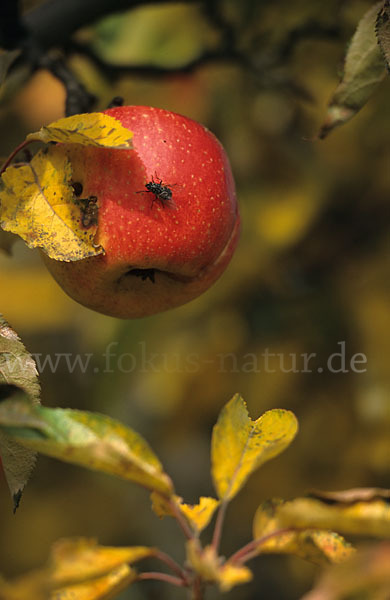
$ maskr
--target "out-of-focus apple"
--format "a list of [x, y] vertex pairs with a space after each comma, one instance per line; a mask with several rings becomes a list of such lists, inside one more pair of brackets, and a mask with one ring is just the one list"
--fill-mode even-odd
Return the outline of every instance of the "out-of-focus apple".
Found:
[[[66, 293], [81, 304], [102, 313], [121, 318], [136, 318], [146, 316], [181, 305], [195, 298], [210, 287], [226, 268], [236, 247], [239, 233], [239, 217], [232, 174], [225, 151], [213, 134], [194, 120], [162, 109], [140, 106], [122, 106], [104, 111], [133, 132], [133, 150], [108, 149], [76, 145], [66, 145], [68, 156], [72, 164], [74, 189], [81, 199], [96, 196], [98, 208], [98, 229], [95, 242], [103, 246], [106, 254], [73, 262], [63, 262], [44, 257], [47, 267]], [[171, 199], [158, 198], [144, 186], [154, 182], [158, 184]]]

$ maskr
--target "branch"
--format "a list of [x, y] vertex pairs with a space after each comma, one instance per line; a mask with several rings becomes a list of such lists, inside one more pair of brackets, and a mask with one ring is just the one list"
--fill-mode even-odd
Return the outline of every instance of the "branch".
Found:
[[82, 113], [90, 112], [96, 101], [96, 97], [88, 91], [82, 83], [77, 80], [75, 76], [66, 64], [62, 58], [45, 55], [39, 62], [39, 66], [48, 70], [58, 79], [62, 82], [66, 91], [65, 115], [69, 116]]
[[245, 56], [235, 50], [233, 47], [228, 50], [224, 48], [215, 50], [206, 51], [191, 61], [183, 65], [172, 67], [167, 67], [160, 65], [152, 65], [118, 64], [107, 62], [102, 58], [88, 45], [72, 40], [66, 46], [66, 52], [80, 54], [87, 57], [95, 64], [108, 80], [112, 82], [124, 75], [133, 75], [145, 77], [165, 77], [172, 74], [189, 74], [193, 72], [201, 66], [215, 62], [235, 62], [247, 67], [249, 66], [248, 62]]
[[139, 574], [136, 579], [139, 581], [142, 580], [156, 580], [172, 584], [173, 585], [183, 587], [188, 587], [188, 584], [181, 579], [164, 573], [156, 572], [145, 572]]
[[231, 556], [228, 561], [230, 563], [234, 563], [243, 564], [249, 560], [255, 557], [259, 554], [258, 549], [261, 545], [265, 543], [269, 540], [275, 537], [289, 533], [299, 531], [299, 528], [293, 527], [283, 528], [275, 531], [260, 538], [255, 539], [250, 542], [244, 546]]
[[214, 529], [212, 541], [212, 545], [215, 551], [218, 552], [220, 542], [221, 538], [223, 525], [226, 511], [228, 504], [226, 501], [222, 501], [218, 511]]

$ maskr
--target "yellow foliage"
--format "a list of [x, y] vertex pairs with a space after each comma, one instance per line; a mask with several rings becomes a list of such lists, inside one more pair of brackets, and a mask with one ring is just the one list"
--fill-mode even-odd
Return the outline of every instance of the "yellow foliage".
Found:
[[187, 558], [194, 571], [200, 575], [204, 581], [215, 583], [219, 586], [220, 590], [224, 592], [228, 591], [233, 587], [237, 585], [246, 583], [252, 579], [252, 573], [247, 567], [234, 565], [228, 562], [223, 564], [221, 559], [217, 554], [213, 546], [206, 546], [202, 550], [196, 540], [192, 540], [187, 543]]
[[1, 228], [21, 236], [31, 248], [40, 247], [52, 258], [66, 261], [77, 260], [102, 253], [103, 249], [94, 244], [97, 225], [86, 229], [82, 227], [80, 218], [81, 212], [74, 199], [71, 185], [72, 173], [71, 165], [62, 148], [53, 146], [36, 154], [30, 163], [9, 167], [2, 176], [3, 187], [0, 191], [0, 210]]
[[211, 497], [200, 497], [198, 505], [191, 505], [182, 503], [180, 506], [181, 511], [189, 521], [194, 530], [200, 532], [208, 525], [215, 511], [219, 505], [219, 501]]
[[28, 134], [26, 139], [30, 141], [41, 141], [47, 143], [51, 142], [74, 143], [99, 147], [125, 149], [131, 149], [131, 144], [132, 132], [122, 126], [118, 120], [110, 116], [100, 113], [87, 113], [63, 118], [43, 127], [37, 132]]
[[126, 564], [122, 565], [114, 569], [106, 575], [86, 582], [59, 589], [52, 593], [49, 600], [109, 600], [116, 597], [122, 590], [129, 586], [136, 577], [136, 572]]
[[235, 586], [249, 582], [253, 577], [252, 571], [244, 566], [237, 566], [227, 563], [219, 569], [218, 576], [218, 581], [219, 587], [222, 592], [226, 592]]
[[231, 500], [241, 489], [253, 471], [269, 460], [281, 453], [293, 440], [298, 430], [298, 424], [296, 418], [292, 412], [278, 409], [268, 411], [255, 421], [250, 420], [245, 403], [240, 395], [236, 394], [224, 407], [213, 430], [211, 455], [212, 461], [212, 473], [214, 484], [220, 499]]
[[274, 500], [263, 504], [256, 510], [253, 527], [255, 540], [260, 540], [256, 550], [260, 554], [265, 553], [292, 554], [319, 565], [326, 565], [330, 563], [340, 563], [354, 553], [354, 548], [339, 535], [331, 531], [315, 529], [306, 529], [302, 531], [286, 531], [278, 520], [278, 508], [283, 505], [283, 501]]
[[58, 540], [53, 546], [49, 563], [52, 571], [50, 579], [54, 586], [66, 586], [84, 581], [91, 578], [101, 577], [125, 564], [131, 564], [146, 557], [151, 556], [155, 553], [154, 549], [142, 546], [126, 547], [119, 547], [99, 546], [95, 540], [82, 538]]

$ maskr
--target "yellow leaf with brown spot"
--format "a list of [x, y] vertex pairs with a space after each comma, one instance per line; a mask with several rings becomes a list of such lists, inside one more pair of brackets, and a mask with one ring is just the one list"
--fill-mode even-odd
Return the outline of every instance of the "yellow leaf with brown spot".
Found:
[[37, 132], [27, 135], [27, 140], [32, 141], [72, 143], [99, 147], [123, 149], [132, 149], [131, 140], [133, 133], [127, 129], [115, 118], [102, 113], [85, 113], [63, 118], [43, 127]]
[[75, 200], [71, 185], [72, 175], [71, 165], [62, 148], [54, 146], [36, 154], [30, 163], [11, 166], [3, 174], [1, 180], [3, 185], [0, 191], [0, 224], [3, 229], [16, 234], [23, 238], [30, 248], [39, 247], [50, 257], [58, 260], [73, 261], [100, 254], [104, 251], [93, 243], [97, 228], [97, 224], [85, 229], [81, 222], [82, 210]]
[[252, 473], [264, 463], [281, 453], [293, 440], [298, 430], [298, 424], [295, 415], [290, 411], [279, 409], [275, 409], [268, 411], [255, 421], [250, 419], [245, 403], [238, 393], [224, 407], [213, 430], [211, 454], [212, 464], [212, 475], [219, 498], [225, 500], [230, 500], [238, 493]]
[[83, 582], [88, 579], [101, 577], [124, 564], [132, 564], [146, 557], [155, 555], [155, 549], [142, 546], [126, 547], [117, 547], [101, 546], [93, 539], [77, 538], [75, 539], [65, 539], [57, 541], [52, 548], [49, 564], [52, 571], [51, 580], [54, 587], [67, 586]]
[[329, 501], [316, 498], [298, 498], [285, 503], [278, 508], [277, 513], [278, 522], [284, 527], [288, 526], [330, 529], [348, 534], [365, 535], [383, 538], [390, 538], [390, 505], [387, 499], [379, 497], [378, 493], [373, 498], [344, 502]]
[[121, 591], [125, 589], [135, 580], [137, 575], [135, 570], [131, 569], [128, 565], [123, 564], [106, 575], [87, 582], [65, 587], [54, 591], [50, 596], [50, 600], [109, 600], [115, 598]]
[[350, 557], [356, 551], [346, 540], [336, 533], [327, 530], [311, 529], [306, 529], [302, 531], [286, 530], [278, 520], [278, 511], [284, 504], [283, 500], [266, 501], [257, 509], [254, 520], [254, 538], [259, 541], [256, 550], [258, 554], [268, 553], [283, 554], [292, 554], [309, 561], [323, 566], [332, 563], [339, 563]]
[[365, 545], [357, 551], [351, 559], [341, 564], [328, 567], [321, 575], [314, 589], [303, 596], [301, 600], [388, 600], [390, 587], [390, 542], [383, 542], [372, 545]]

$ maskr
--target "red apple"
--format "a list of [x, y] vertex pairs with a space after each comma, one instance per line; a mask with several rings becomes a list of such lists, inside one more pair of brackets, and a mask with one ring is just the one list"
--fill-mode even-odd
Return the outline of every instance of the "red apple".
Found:
[[[65, 146], [72, 165], [74, 183], [82, 184], [74, 187], [83, 199], [95, 195], [98, 200], [98, 227], [96, 243], [103, 245], [106, 254], [73, 262], [62, 262], [45, 257], [46, 265], [65, 292], [80, 303], [101, 313], [122, 318], [136, 318], [146, 316], [181, 305], [195, 298], [211, 286], [222, 273], [232, 257], [239, 236], [239, 217], [232, 174], [225, 151], [213, 134], [194, 120], [162, 109], [140, 106], [124, 106], [104, 111], [133, 132], [133, 150], [121, 150], [72, 145]], [[156, 191], [169, 188], [172, 193], [171, 201], [157, 197], [144, 186], [153, 182], [162, 183]]]

